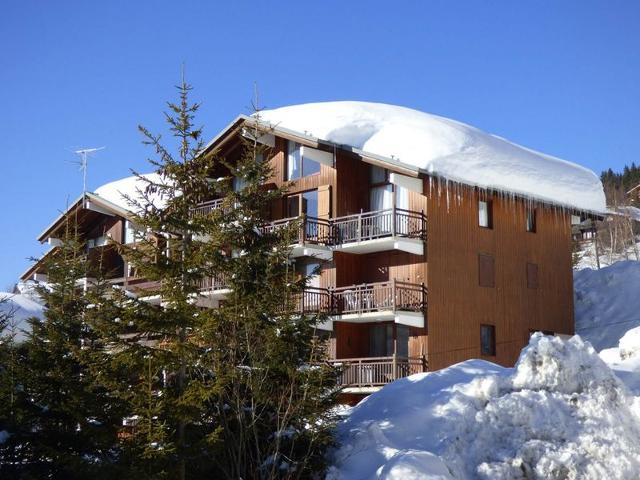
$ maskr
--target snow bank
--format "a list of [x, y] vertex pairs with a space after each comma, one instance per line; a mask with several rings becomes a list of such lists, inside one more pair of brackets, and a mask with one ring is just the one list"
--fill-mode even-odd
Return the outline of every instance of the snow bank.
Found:
[[586, 210], [602, 212], [606, 210], [604, 193], [600, 180], [592, 171], [578, 165], [528, 149], [460, 122], [403, 107], [374, 103], [346, 101], [340, 102], [312, 103], [262, 111], [261, 118], [269, 123], [335, 143], [349, 146], [419, 168], [435, 176], [475, 186], [503, 191]]
[[24, 339], [24, 335], [29, 327], [25, 320], [33, 317], [44, 318], [44, 307], [38, 303], [29, 295], [21, 293], [16, 294], [5, 292], [0, 292], [0, 313], [9, 317], [9, 323], [4, 332], [11, 330], [16, 333], [15, 341], [20, 341]]
[[[134, 208], [125, 197], [126, 196], [143, 205], [146, 203], [142, 194], [149, 184], [148, 181], [158, 184], [166, 184], [166, 179], [156, 173], [141, 174], [142, 179], [136, 176], [128, 177], [108, 183], [96, 189], [94, 193], [108, 201], [126, 210], [132, 211]], [[164, 199], [158, 194], [153, 194], [150, 198], [154, 206], [160, 209], [164, 207], [166, 203]]]
[[640, 325], [640, 262], [632, 261], [621, 261], [599, 270], [586, 269], [574, 272], [574, 287], [575, 321], [576, 333], [589, 342], [598, 350], [616, 346], [625, 332], [632, 328]]
[[637, 400], [599, 357], [591, 346], [577, 337], [567, 340], [535, 334], [512, 370], [477, 360], [467, 361], [437, 372], [417, 375], [392, 383], [360, 403], [340, 425], [338, 433], [342, 445], [335, 453], [328, 479], [388, 479], [392, 478], [495, 479], [536, 478], [627, 479], [640, 477], [640, 407]]
[[619, 341], [618, 346], [602, 350], [599, 355], [610, 367], [615, 373], [635, 395], [640, 395], [640, 327], [636, 327], [626, 332]]

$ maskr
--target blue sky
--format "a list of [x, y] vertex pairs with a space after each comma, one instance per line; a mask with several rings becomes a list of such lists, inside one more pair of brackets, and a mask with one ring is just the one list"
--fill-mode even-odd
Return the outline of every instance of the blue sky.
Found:
[[354, 99], [399, 104], [460, 120], [529, 147], [580, 163], [597, 171], [640, 160], [640, 2], [635, 0], [437, 1], [224, 1], [58, 1], [5, 0], [0, 8], [0, 139], [2, 230], [0, 237], [0, 291], [13, 283], [29, 263], [28, 258], [46, 250], [34, 238], [82, 189], [81, 175], [73, 164], [73, 149], [84, 146], [108, 146], [91, 162], [88, 185], [90, 189], [128, 174], [130, 168], [146, 171], [145, 161], [150, 152], [141, 144], [137, 124], [162, 132], [164, 101], [172, 99], [183, 61], [196, 99], [203, 102], [200, 119], [210, 137], [240, 113], [247, 113], [256, 81], [265, 107], [316, 101]]

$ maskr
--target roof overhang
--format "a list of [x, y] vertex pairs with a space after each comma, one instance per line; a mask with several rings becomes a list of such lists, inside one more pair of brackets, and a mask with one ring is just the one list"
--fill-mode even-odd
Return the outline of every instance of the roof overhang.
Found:
[[129, 219], [133, 216], [132, 212], [121, 207], [91, 192], [87, 192], [79, 197], [48, 226], [38, 237], [38, 241], [42, 243], [46, 242], [49, 237], [63, 225], [66, 217], [75, 212], [82, 210], [91, 210], [105, 215], [118, 216]]

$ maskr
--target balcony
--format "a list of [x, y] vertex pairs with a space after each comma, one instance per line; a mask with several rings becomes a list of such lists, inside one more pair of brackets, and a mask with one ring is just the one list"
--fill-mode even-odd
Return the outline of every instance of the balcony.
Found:
[[[288, 227], [298, 221], [298, 234], [292, 246], [291, 258], [309, 256], [331, 261], [334, 251], [362, 254], [392, 250], [399, 250], [418, 255], [423, 255], [427, 231], [426, 217], [423, 213], [397, 208], [376, 211], [367, 212], [330, 219], [322, 219], [305, 215], [276, 220], [266, 224], [259, 229], [264, 232], [271, 232]], [[217, 199], [202, 204], [192, 210], [193, 215], [206, 215], [213, 210], [222, 207], [223, 199]]]
[[395, 380], [428, 370], [426, 360], [422, 358], [412, 357], [405, 358], [394, 355], [389, 357], [354, 358], [330, 360], [329, 364], [341, 369], [337, 384], [342, 388], [342, 393], [371, 393], [383, 386]]
[[301, 216], [282, 219], [271, 222], [261, 227], [260, 230], [265, 233], [269, 233], [298, 224], [298, 229], [297, 236], [291, 246], [291, 258], [295, 258], [307, 256], [329, 261], [332, 259], [332, 250], [329, 248], [332, 243], [331, 228], [331, 224], [330, 220], [322, 219], [303, 215]]
[[415, 212], [398, 208], [394, 208], [368, 212], [331, 219], [332, 233], [332, 240], [335, 250], [353, 253], [362, 254], [396, 249], [418, 255], [424, 254], [424, 243], [426, 239], [426, 216], [422, 213]]
[[219, 302], [225, 298], [232, 291], [228, 286], [227, 275], [219, 274], [212, 277], [205, 277], [200, 282], [199, 287], [201, 295], [196, 301], [197, 305], [202, 307], [215, 308], [219, 306]]
[[420, 328], [424, 327], [424, 318], [427, 302], [427, 292], [424, 285], [392, 280], [393, 281], [356, 285], [332, 289], [336, 314], [335, 320], [358, 323], [377, 321], [393, 321], [399, 324]]
[[194, 216], [205, 216], [214, 210], [221, 208], [223, 204], [224, 198], [220, 198], [209, 201], [200, 204], [191, 210], [191, 214]]
[[[424, 285], [393, 280], [389, 282], [364, 284], [335, 288], [306, 287], [303, 292], [294, 295], [290, 310], [305, 315], [326, 314], [329, 318], [318, 327], [325, 330], [332, 330], [334, 321], [358, 323], [392, 321], [398, 324], [421, 328], [426, 324], [424, 320], [427, 303], [427, 292]], [[204, 279], [201, 284], [202, 297], [198, 304], [202, 306], [217, 307], [219, 300], [224, 299], [230, 290], [224, 276]]]

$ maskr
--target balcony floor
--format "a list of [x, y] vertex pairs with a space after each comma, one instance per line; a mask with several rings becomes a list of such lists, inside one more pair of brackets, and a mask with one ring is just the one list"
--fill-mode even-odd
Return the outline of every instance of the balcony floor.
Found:
[[393, 250], [398, 250], [403, 251], [417, 255], [423, 255], [424, 251], [424, 240], [416, 238], [409, 238], [398, 236], [391, 236], [381, 238], [345, 243], [333, 247], [333, 250], [348, 253], [363, 254]]
[[392, 321], [397, 324], [420, 328], [424, 327], [424, 312], [403, 311], [397, 310], [395, 311], [379, 311], [352, 313], [348, 313], [332, 316], [332, 321], [341, 321], [351, 323], [388, 322]]

